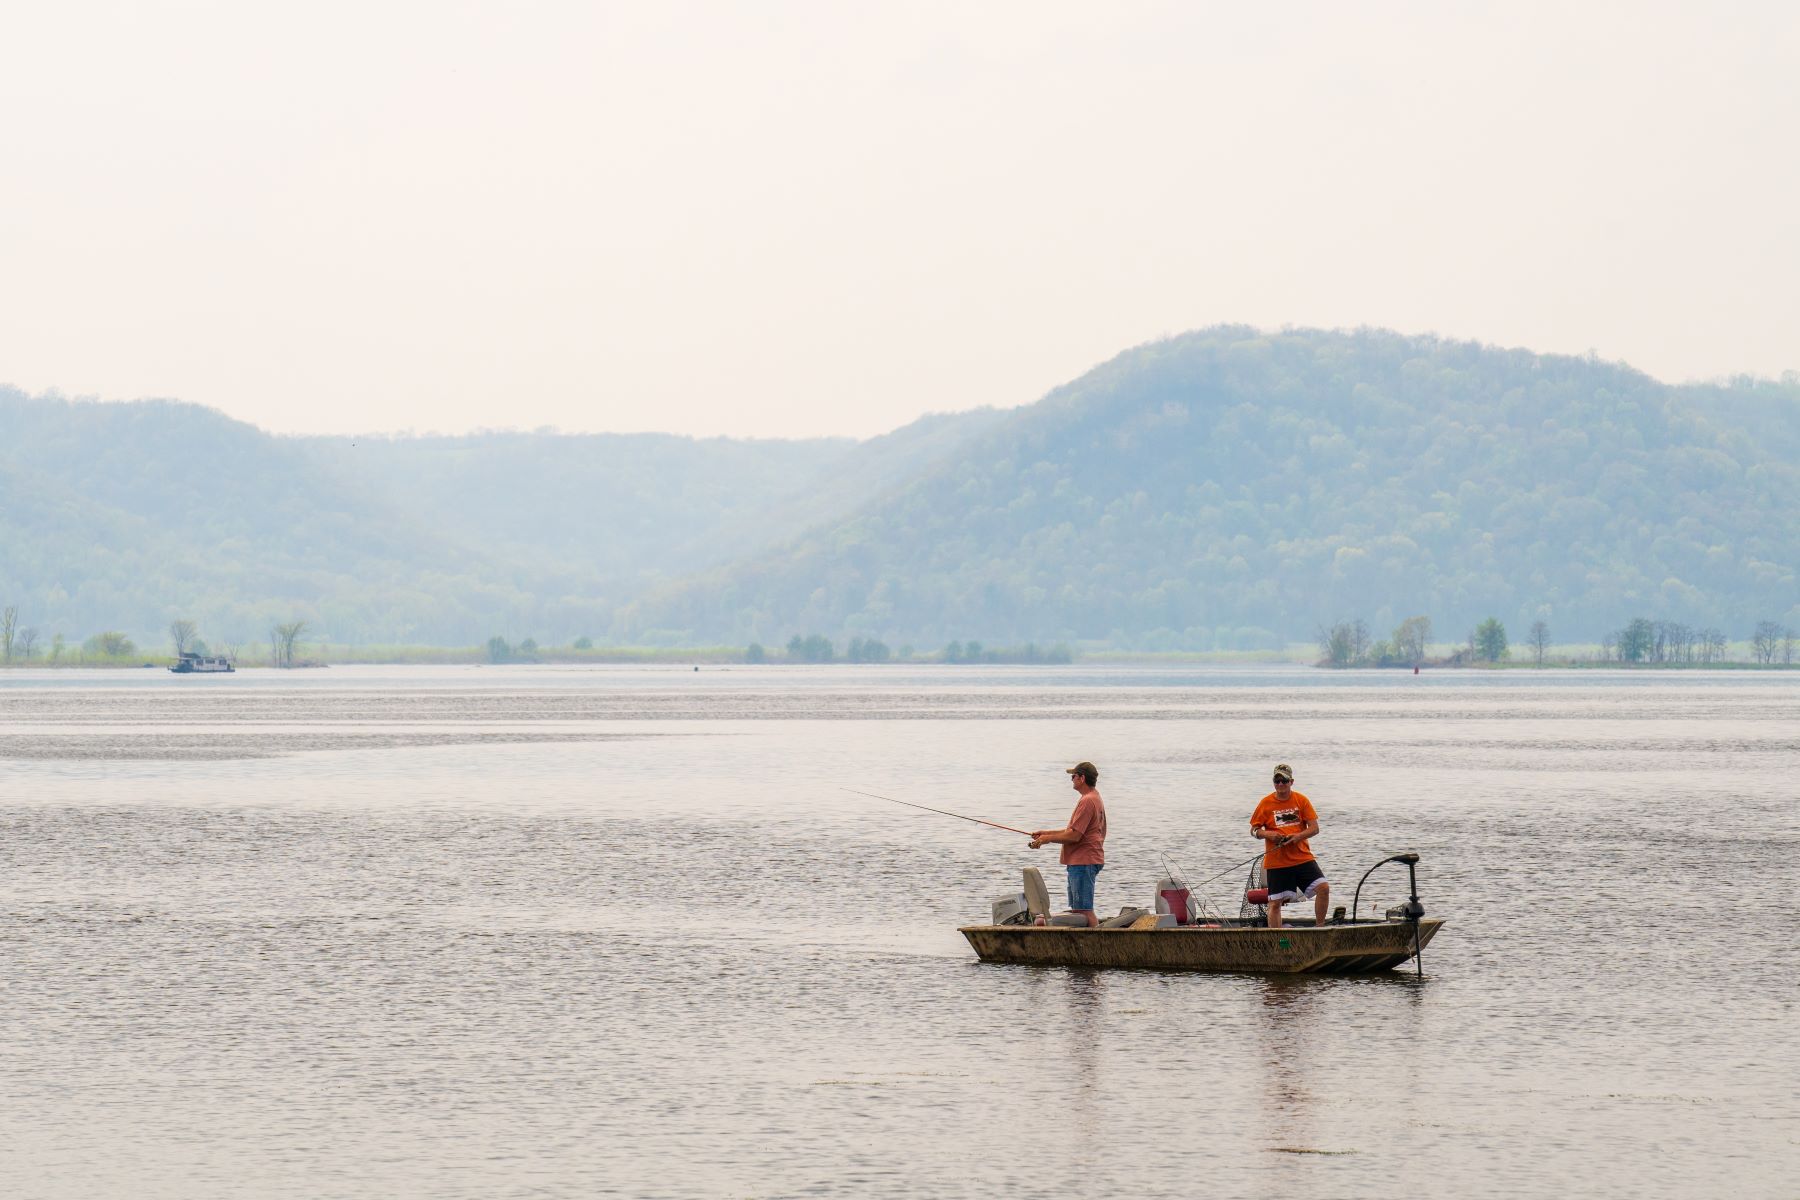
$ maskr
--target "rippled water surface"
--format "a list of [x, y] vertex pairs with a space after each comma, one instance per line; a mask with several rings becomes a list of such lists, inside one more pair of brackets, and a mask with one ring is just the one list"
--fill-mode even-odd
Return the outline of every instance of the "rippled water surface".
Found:
[[[0, 1177], [9, 1196], [1230, 1196], [1800, 1196], [1800, 956], [1792, 933], [1800, 888], [1800, 683], [1781, 674], [1330, 674], [1305, 670], [339, 668], [182, 679], [162, 671], [0, 674]], [[1425, 974], [1335, 979], [1076, 971], [978, 964], [956, 931], [1038, 862], [1060, 902], [1060, 870], [1014, 836], [851, 794], [853, 787], [1031, 828], [1060, 824], [1074, 799], [1060, 768], [1081, 757], [1099, 764], [1112, 827], [1098, 905], [1146, 904], [1165, 852], [1197, 880], [1252, 854], [1246, 822], [1276, 760], [1292, 762], [1325, 827], [1313, 844], [1344, 902], [1364, 868], [1394, 850], [1418, 849], [1424, 904], [1450, 922], [1426, 953]], [[1405, 873], [1389, 866], [1369, 881], [1363, 906], [1400, 900]], [[1235, 905], [1241, 871], [1208, 885], [1215, 903]]]

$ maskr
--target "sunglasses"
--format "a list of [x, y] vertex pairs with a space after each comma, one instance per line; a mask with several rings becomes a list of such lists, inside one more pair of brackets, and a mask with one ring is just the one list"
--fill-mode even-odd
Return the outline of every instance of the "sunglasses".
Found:
[[1292, 780], [1284, 777], [1274, 777], [1273, 782], [1278, 785], [1285, 783], [1291, 784]]

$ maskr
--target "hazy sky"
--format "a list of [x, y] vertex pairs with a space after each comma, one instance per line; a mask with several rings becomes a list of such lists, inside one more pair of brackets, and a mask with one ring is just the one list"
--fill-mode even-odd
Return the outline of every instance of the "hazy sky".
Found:
[[482, 426], [776, 435], [883, 432], [925, 411], [1024, 403], [1131, 344], [1211, 323], [1377, 325], [1627, 361], [1667, 380], [1800, 368], [1800, 4], [1018, 4], [429, 3], [6, 4], [0, 115], [0, 380], [36, 392], [194, 400], [276, 431], [463, 430]]

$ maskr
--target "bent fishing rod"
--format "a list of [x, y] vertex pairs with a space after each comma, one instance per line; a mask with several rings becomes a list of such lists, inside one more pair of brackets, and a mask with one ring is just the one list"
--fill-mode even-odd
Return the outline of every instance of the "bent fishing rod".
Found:
[[987, 820], [885, 796], [849, 788], [840, 788], [846, 792], [945, 815], [1033, 838], [1033, 833]]

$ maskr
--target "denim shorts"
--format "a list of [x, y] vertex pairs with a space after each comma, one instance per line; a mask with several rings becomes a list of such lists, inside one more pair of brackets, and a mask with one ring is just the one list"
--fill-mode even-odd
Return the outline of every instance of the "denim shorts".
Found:
[[1068, 903], [1070, 909], [1075, 911], [1092, 910], [1094, 905], [1095, 879], [1103, 864], [1071, 864], [1066, 867]]

